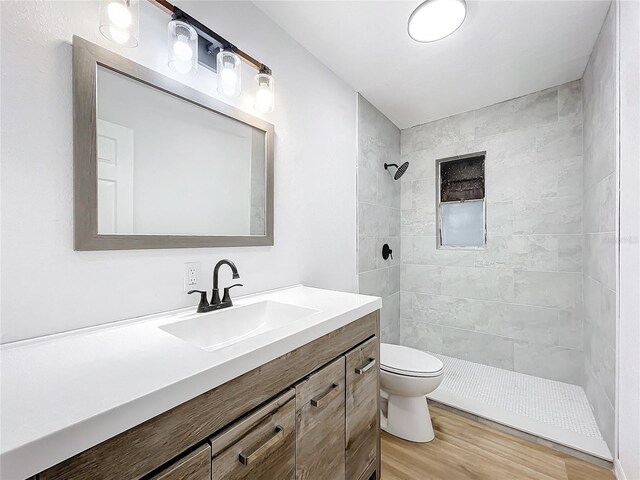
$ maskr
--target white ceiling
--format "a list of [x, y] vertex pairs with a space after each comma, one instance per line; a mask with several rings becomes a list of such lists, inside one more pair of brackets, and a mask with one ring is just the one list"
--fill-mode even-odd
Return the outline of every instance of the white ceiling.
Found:
[[321, 1], [280, 0], [276, 1], [255, 1], [256, 5], [301, 44], [379, 109], [401, 129], [475, 109], [577, 79], [581, 77], [609, 6], [609, 0], [552, 0], [548, 1], [516, 0], [491, 1], [485, 0], [468, 1], [468, 15], [462, 27], [452, 35], [437, 42], [422, 44], [411, 40], [407, 33], [407, 20], [413, 10], [422, 1]]

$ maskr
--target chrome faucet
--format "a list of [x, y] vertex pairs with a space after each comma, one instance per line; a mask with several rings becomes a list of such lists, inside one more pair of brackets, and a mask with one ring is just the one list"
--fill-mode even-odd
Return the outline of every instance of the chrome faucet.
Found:
[[233, 305], [230, 295], [230, 289], [239, 286], [244, 286], [241, 284], [234, 284], [225, 288], [224, 289], [222, 300], [220, 299], [219, 288], [219, 281], [218, 279], [220, 266], [227, 265], [232, 269], [232, 278], [236, 279], [240, 278], [237, 268], [233, 262], [224, 258], [216, 264], [213, 271], [213, 286], [211, 304], [207, 300], [207, 294], [205, 291], [195, 290], [188, 291], [189, 294], [200, 293], [201, 297], [197, 312], [201, 313], [220, 309], [230, 307]]

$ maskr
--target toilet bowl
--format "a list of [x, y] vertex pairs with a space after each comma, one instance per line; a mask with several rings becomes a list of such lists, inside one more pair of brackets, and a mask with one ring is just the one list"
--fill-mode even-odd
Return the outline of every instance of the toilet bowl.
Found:
[[380, 352], [380, 372], [381, 394], [386, 407], [381, 409], [381, 429], [393, 435], [414, 442], [431, 442], [434, 438], [434, 432], [426, 399], [426, 395], [435, 390], [443, 380], [443, 364], [441, 360], [423, 351], [404, 346], [381, 343]]

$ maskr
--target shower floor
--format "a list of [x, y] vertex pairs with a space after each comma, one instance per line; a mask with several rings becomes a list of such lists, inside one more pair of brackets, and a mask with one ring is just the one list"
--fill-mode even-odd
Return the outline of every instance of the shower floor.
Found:
[[584, 391], [581, 387], [462, 360], [442, 355], [434, 354], [444, 362], [445, 373], [442, 385], [427, 397], [435, 401], [492, 421], [574, 449], [611, 462], [611, 454], [601, 435]]

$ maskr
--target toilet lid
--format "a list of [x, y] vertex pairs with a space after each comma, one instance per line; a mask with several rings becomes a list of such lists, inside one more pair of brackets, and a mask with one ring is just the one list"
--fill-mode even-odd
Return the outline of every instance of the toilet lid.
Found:
[[443, 369], [443, 362], [434, 356], [419, 350], [405, 346], [381, 343], [380, 350], [381, 362], [381, 369], [396, 374], [422, 377], [439, 375]]

